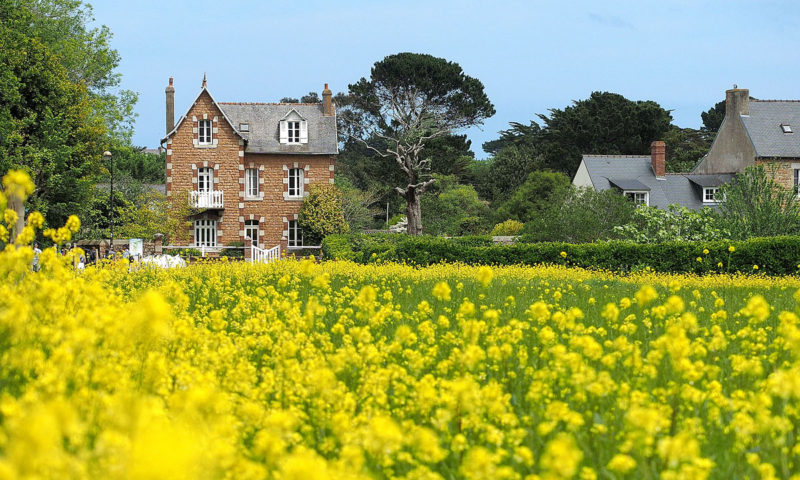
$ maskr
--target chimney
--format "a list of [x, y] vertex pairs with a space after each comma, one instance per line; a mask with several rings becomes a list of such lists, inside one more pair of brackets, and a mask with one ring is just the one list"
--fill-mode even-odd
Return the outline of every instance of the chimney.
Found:
[[748, 89], [738, 89], [734, 84], [734, 88], [726, 91], [726, 114], [743, 115], [749, 115], [749, 100], [750, 98]]
[[166, 133], [169, 134], [173, 130], [174, 126], [174, 94], [175, 90], [173, 86], [173, 77], [169, 77], [169, 85], [165, 88], [166, 98]]
[[326, 82], [324, 89], [322, 93], [323, 103], [323, 116], [333, 116], [334, 113], [332, 101], [332, 91], [328, 88], [328, 84]]
[[656, 177], [661, 178], [665, 177], [665, 150], [666, 152], [665, 142], [661, 141], [653, 141], [650, 146], [651, 154], [651, 164]]

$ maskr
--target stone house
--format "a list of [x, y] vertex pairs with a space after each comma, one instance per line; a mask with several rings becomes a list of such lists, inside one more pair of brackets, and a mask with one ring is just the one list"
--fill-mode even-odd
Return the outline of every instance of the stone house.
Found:
[[726, 92], [726, 114], [708, 154], [695, 167], [694, 172], [704, 174], [731, 174], [741, 172], [749, 165], [762, 164], [768, 167], [767, 171], [772, 172], [777, 183], [788, 188], [796, 188], [800, 180], [800, 133], [795, 133], [800, 127], [800, 100], [758, 100], [750, 97], [748, 89], [734, 88]]
[[175, 123], [174, 118], [174, 88], [172, 77], [166, 89], [166, 136], [160, 143], [166, 146], [166, 194], [170, 202], [187, 202], [192, 209], [190, 238], [192, 246], [214, 250], [250, 238], [259, 248], [270, 248], [280, 245], [283, 251], [304, 247], [303, 235], [297, 221], [298, 213], [311, 183], [334, 183], [334, 168], [338, 148], [336, 118], [331, 92], [325, 84], [321, 103], [239, 103], [217, 102], [209, 92], [205, 76], [200, 92], [185, 114]]
[[770, 100], [757, 100], [750, 97], [747, 89], [734, 88], [726, 92], [726, 114], [709, 152], [702, 158], [690, 173], [665, 173], [665, 144], [659, 141], [651, 143], [651, 156], [597, 155], [584, 155], [573, 182], [577, 186], [593, 187], [599, 190], [615, 188], [635, 202], [662, 208], [674, 203], [694, 210], [706, 206], [715, 207], [718, 203], [717, 193], [720, 187], [748, 166], [756, 164], [767, 164], [777, 183], [788, 188], [796, 188], [800, 183], [800, 137], [796, 136], [795, 129], [800, 127], [800, 101]]

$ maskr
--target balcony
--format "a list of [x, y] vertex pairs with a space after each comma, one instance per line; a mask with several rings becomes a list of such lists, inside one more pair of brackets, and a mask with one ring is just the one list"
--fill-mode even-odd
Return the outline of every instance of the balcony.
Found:
[[223, 197], [223, 191], [189, 191], [189, 206], [193, 208], [210, 209], [220, 209], [224, 208]]

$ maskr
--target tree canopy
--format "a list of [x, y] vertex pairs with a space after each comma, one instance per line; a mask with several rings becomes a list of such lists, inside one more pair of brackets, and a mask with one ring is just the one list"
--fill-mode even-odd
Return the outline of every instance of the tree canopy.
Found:
[[463, 128], [480, 124], [494, 113], [494, 108], [487, 96], [480, 81], [465, 74], [459, 64], [425, 54], [402, 53], [389, 56], [374, 64], [369, 79], [363, 78], [349, 86], [349, 97], [342, 118], [357, 126], [346, 130], [352, 135], [357, 135], [363, 145], [382, 159], [393, 161], [403, 174], [405, 186], [394, 188], [406, 201], [409, 234], [419, 234], [422, 230], [419, 198], [435, 180], [430, 176], [432, 160], [424, 151], [433, 140]]

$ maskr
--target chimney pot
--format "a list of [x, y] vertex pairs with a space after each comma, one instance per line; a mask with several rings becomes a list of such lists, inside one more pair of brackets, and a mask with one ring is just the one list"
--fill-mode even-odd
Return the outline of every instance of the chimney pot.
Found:
[[651, 162], [654, 173], [657, 178], [665, 177], [665, 155], [666, 149], [665, 142], [661, 141], [653, 141], [650, 146], [651, 154]]

